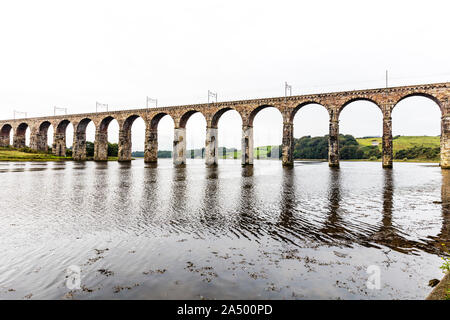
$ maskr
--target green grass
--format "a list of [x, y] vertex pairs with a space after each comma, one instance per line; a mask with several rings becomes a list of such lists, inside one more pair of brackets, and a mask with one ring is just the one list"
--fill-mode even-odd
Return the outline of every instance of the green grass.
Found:
[[33, 153], [25, 152], [18, 150], [7, 148], [0, 148], [0, 161], [54, 161], [71, 160], [71, 157], [58, 157], [51, 154], [43, 153]]
[[[398, 137], [394, 137], [393, 143], [394, 153], [398, 150], [411, 148], [415, 146], [432, 147], [440, 147], [440, 136], [400, 136]], [[382, 144], [382, 138], [356, 138], [358, 144], [362, 146], [371, 146], [374, 140], [378, 142], [378, 146], [381, 152]]]

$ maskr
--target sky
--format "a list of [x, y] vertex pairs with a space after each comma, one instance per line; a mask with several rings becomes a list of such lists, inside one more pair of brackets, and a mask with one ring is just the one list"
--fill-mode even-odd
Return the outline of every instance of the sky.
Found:
[[[449, 1], [444, 1], [271, 1], [195, 1], [46, 1], [16, 1], [0, 2], [0, 119], [12, 118], [13, 110], [26, 111], [29, 117], [53, 115], [54, 106], [67, 108], [69, 113], [94, 112], [96, 101], [109, 104], [109, 110], [116, 110], [145, 107], [146, 95], [158, 99], [158, 107], [206, 102], [208, 89], [218, 93], [218, 101], [283, 96], [285, 81], [292, 85], [292, 95], [385, 87], [385, 70], [389, 70], [389, 86], [450, 81]], [[440, 113], [436, 104], [425, 98], [413, 97], [402, 101], [395, 109], [393, 115], [393, 135], [440, 135]], [[369, 102], [354, 102], [345, 108], [340, 119], [340, 132], [357, 136], [379, 136], [382, 132], [382, 113]], [[328, 117], [322, 106], [309, 105], [297, 113], [294, 122], [294, 137], [328, 134]], [[267, 108], [258, 113], [254, 125], [255, 145], [281, 144], [282, 120], [278, 110]], [[229, 111], [219, 122], [219, 146], [240, 147], [241, 123], [238, 114]], [[204, 146], [206, 122], [201, 114], [195, 114], [187, 123], [187, 148]], [[173, 121], [165, 116], [159, 124], [159, 148], [171, 150], [173, 135]], [[143, 150], [144, 136], [144, 122], [138, 118], [132, 128], [133, 150]], [[109, 140], [116, 143], [118, 132], [117, 124], [113, 122], [109, 129]], [[95, 128], [89, 125], [87, 139], [93, 141]], [[73, 131], [69, 126], [67, 136], [70, 147]]]

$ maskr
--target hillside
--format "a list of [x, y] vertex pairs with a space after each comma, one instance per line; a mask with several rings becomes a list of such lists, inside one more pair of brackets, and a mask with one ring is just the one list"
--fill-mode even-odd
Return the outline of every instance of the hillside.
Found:
[[[393, 138], [394, 153], [399, 150], [411, 148], [417, 146], [434, 148], [432, 147], [440, 147], [440, 136], [397, 136]], [[359, 145], [364, 146], [372, 146], [375, 140], [378, 144], [379, 150], [381, 151], [382, 140], [380, 136], [377, 138], [356, 138]]]

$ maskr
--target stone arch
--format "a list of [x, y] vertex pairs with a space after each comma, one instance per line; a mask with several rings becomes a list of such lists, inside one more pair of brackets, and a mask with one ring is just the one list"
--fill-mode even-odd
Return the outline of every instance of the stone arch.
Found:
[[[238, 144], [231, 146], [232, 150], [231, 156], [233, 159], [237, 159], [237, 150], [240, 148], [241, 140], [240, 134], [242, 129], [243, 119], [241, 112], [232, 107], [224, 107], [218, 110], [217, 110], [210, 116], [210, 120], [208, 124], [207, 132], [206, 137], [205, 152], [206, 166], [217, 165], [219, 159], [226, 159], [229, 151], [226, 150], [227, 145], [223, 143], [220, 147], [224, 147], [225, 149], [219, 148], [219, 141], [223, 141], [220, 137], [221, 134], [223, 139], [225, 137], [233, 139], [236, 138]], [[219, 131], [219, 122], [223, 115], [229, 111], [233, 111], [239, 115], [240, 124], [236, 131], [231, 131], [232, 133], [239, 134], [238, 138], [232, 134], [231, 135], [229, 130], [225, 136], [223, 133], [224, 127]], [[235, 125], [233, 123], [232, 127]]]
[[5, 124], [1, 127], [0, 132], [0, 147], [8, 147], [10, 144], [11, 134], [12, 126], [9, 124]]
[[15, 128], [14, 137], [13, 143], [15, 148], [22, 148], [26, 147], [26, 132], [29, 127], [28, 123], [22, 122]]
[[171, 114], [165, 112], [161, 112], [151, 116], [150, 122], [145, 125], [147, 125], [146, 132], [145, 142], [144, 161], [147, 163], [157, 163], [158, 159], [158, 126], [162, 118], [167, 116], [171, 119], [174, 124], [175, 122]]
[[230, 107], [227, 107], [220, 109], [213, 114], [211, 122], [211, 127], [216, 128], [218, 127], [218, 123], [222, 115], [228, 111], [232, 111], [232, 110], [236, 111], [239, 115], [241, 119], [241, 122], [243, 119], [241, 118], [243, 118], [240, 112], [234, 108]]
[[[259, 112], [264, 109], [272, 107], [276, 109], [280, 112], [280, 113], [283, 118], [283, 112], [275, 105], [269, 104], [265, 104], [257, 107], [252, 110], [249, 115], [247, 121], [248, 126], [253, 126], [253, 123], [254, 119]], [[243, 120], [244, 122], [244, 119]]]
[[157, 130], [158, 126], [158, 125], [160, 121], [163, 117], [168, 116], [175, 122], [174, 119], [171, 114], [163, 112], [160, 112], [152, 117], [150, 121], [150, 129], [155, 130]]
[[71, 123], [68, 119], [64, 119], [59, 122], [56, 127], [56, 133], [59, 134], [65, 134], [67, 126]]
[[121, 126], [119, 135], [118, 152], [118, 161], [131, 161], [132, 157], [132, 131], [131, 129], [133, 124], [136, 119], [141, 118], [145, 123], [145, 118], [137, 114], [132, 114], [126, 118], [123, 122]]
[[67, 119], [62, 119], [64, 120], [59, 121], [56, 126], [56, 130], [54, 130], [54, 137], [52, 147], [52, 151], [54, 155], [64, 157], [66, 156], [66, 130], [71, 121]]
[[[108, 128], [110, 124], [113, 120], [119, 121], [114, 117], [110, 115], [105, 116], [107, 117], [100, 118], [96, 124], [95, 122], [96, 130], [94, 146], [94, 161], [108, 161]], [[120, 129], [120, 123], [119, 125], [119, 131]]]
[[198, 113], [202, 114], [205, 119], [206, 119], [206, 116], [202, 112], [198, 110], [193, 109], [184, 113], [180, 118], [178, 125], [179, 128], [186, 128], [186, 126], [187, 122], [192, 115]]
[[47, 121], [47, 120], [40, 123], [36, 135], [35, 140], [35, 144], [34, 148], [37, 150], [41, 151], [48, 152], [48, 131], [50, 127], [54, 128], [50, 121]]
[[365, 101], [370, 102], [374, 104], [378, 107], [381, 112], [383, 112], [383, 110], [380, 103], [378, 102], [374, 99], [367, 97], [352, 97], [344, 102], [339, 108], [338, 111], [338, 117], [344, 109], [345, 107], [354, 102], [361, 101]]
[[414, 96], [423, 97], [430, 99], [437, 104], [440, 110], [442, 115], [443, 115], [445, 110], [444, 109], [443, 103], [436, 97], [431, 94], [424, 92], [419, 91], [417, 92], [412, 92], [404, 95], [397, 99], [393, 105], [393, 109], [402, 101], [407, 98], [414, 97]]
[[[347, 100], [338, 109], [339, 130], [338, 134], [343, 136], [339, 140], [339, 158], [344, 160], [359, 159], [368, 159], [372, 158], [381, 159], [383, 156], [383, 149], [379, 150], [383, 145], [383, 136], [386, 136], [386, 129], [384, 126], [385, 119], [382, 105], [375, 100], [367, 97], [359, 97], [357, 96]], [[361, 148], [354, 139], [362, 137], [376, 137], [377, 141], [372, 145]], [[344, 140], [345, 142], [341, 145]]]
[[72, 155], [74, 160], [81, 161], [86, 160], [87, 156], [86, 143], [87, 145], [86, 138], [86, 132], [88, 125], [92, 122], [95, 127], [95, 123], [89, 118], [82, 118], [79, 122], [75, 124], [74, 133], [74, 137]]
[[118, 121], [117, 119], [110, 115], [106, 117], [100, 120], [100, 121], [96, 126], [97, 130], [101, 132], [107, 132], [109, 124], [114, 120]]
[[321, 102], [320, 101], [312, 100], [308, 100], [299, 104], [293, 108], [289, 115], [289, 119], [291, 123], [294, 120], [295, 116], [300, 109], [306, 106], [311, 105], [318, 105], [324, 108], [325, 108], [326, 111], [329, 112], [328, 108]]

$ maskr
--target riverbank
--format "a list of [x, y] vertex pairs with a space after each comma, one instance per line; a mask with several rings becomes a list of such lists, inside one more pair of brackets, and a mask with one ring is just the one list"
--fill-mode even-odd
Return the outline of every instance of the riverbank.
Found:
[[[439, 164], [439, 160], [419, 159], [413, 159], [401, 160], [393, 159], [393, 162], [403, 162], [424, 163], [435, 163]], [[375, 160], [365, 159], [341, 159], [338, 161], [343, 162], [380, 162], [383, 160], [379, 159]], [[326, 162], [329, 160], [325, 159], [294, 159], [294, 161], [309, 161], [322, 162]]]
[[450, 300], [450, 272], [447, 272], [445, 276], [433, 290], [426, 299], [427, 300]]
[[[19, 149], [5, 148], [0, 148], [0, 161], [23, 162], [34, 162], [57, 161], [73, 161], [73, 157], [61, 157], [48, 153], [27, 152]], [[119, 157], [108, 157], [108, 161], [117, 161]], [[87, 159], [87, 161], [93, 161], [93, 157]]]

